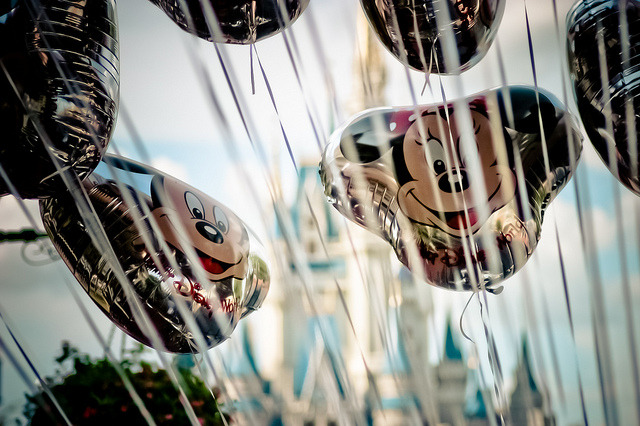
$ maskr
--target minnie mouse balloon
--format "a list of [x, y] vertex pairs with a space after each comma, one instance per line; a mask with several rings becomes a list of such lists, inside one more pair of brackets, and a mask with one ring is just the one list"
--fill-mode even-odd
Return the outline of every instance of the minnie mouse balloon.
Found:
[[[453, 105], [429, 105], [416, 107], [371, 109], [358, 115], [335, 132], [323, 155], [320, 171], [329, 201], [346, 217], [386, 239], [392, 246], [401, 262], [416, 272], [423, 272], [429, 284], [450, 289], [474, 290], [474, 282], [484, 283], [489, 290], [522, 267], [531, 255], [539, 239], [544, 211], [572, 175], [575, 165], [570, 162], [570, 144], [576, 154], [582, 149], [580, 134], [574, 119], [552, 95], [526, 87], [505, 88], [513, 106], [513, 123], [509, 124], [503, 92], [497, 89], [465, 99], [470, 109], [457, 110]], [[463, 114], [470, 118], [475, 136], [475, 150], [461, 142]], [[480, 173], [474, 180], [470, 166], [475, 156]], [[543, 134], [547, 146], [549, 169], [547, 173], [543, 153]], [[522, 165], [522, 172], [518, 178], [517, 167]]]
[[[436, 19], [436, 9], [439, 5], [437, 0], [394, 1], [384, 0], [362, 0], [362, 5], [370, 23], [380, 40], [391, 53], [403, 63], [419, 71], [443, 74], [457, 74], [470, 68], [482, 59], [487, 52], [495, 36], [504, 11], [504, 0], [441, 0], [441, 4], [448, 5], [450, 18], [460, 64], [460, 69], [449, 69], [445, 64], [445, 55], [452, 53], [443, 51], [439, 29]], [[441, 22], [440, 26], [446, 24]]]
[[[161, 9], [177, 24], [184, 30], [196, 35], [205, 40], [221, 43], [240, 44], [251, 44], [280, 32], [286, 28], [298, 18], [308, 5], [309, 0], [169, 0], [152, 0], [150, 1]], [[215, 15], [221, 30], [221, 35], [212, 34], [208, 23], [206, 11], [200, 1], [208, 1]], [[189, 9], [185, 12], [180, 6], [184, 4]]]
[[[2, 133], [0, 140], [0, 164], [21, 197], [36, 198], [51, 195], [65, 187], [52, 157], [62, 169], [72, 169], [83, 179], [96, 167], [111, 137], [117, 114], [119, 95], [119, 51], [115, 0], [22, 0], [5, 3], [4, 8], [0, 7], [0, 75], [0, 126]], [[0, 177], [0, 196], [8, 193], [11, 187]]]
[[[575, 4], [567, 19], [568, 43], [568, 60], [579, 112], [590, 140], [604, 162], [623, 184], [640, 196], [640, 180], [639, 176], [640, 154], [640, 78], [640, 1], [596, 0], [598, 1], [581, 1]], [[628, 39], [623, 39], [621, 32], [621, 5], [625, 5], [627, 25], [629, 34]], [[602, 71], [600, 63], [601, 57], [606, 61], [606, 69]], [[626, 49], [630, 60], [625, 64], [623, 53]], [[599, 42], [605, 46], [603, 52], [598, 49]], [[604, 83], [602, 74], [607, 75]]]
[[[184, 315], [192, 315], [208, 345], [213, 346], [227, 339], [241, 317], [259, 308], [268, 292], [270, 280], [268, 266], [259, 254], [259, 247], [241, 220], [228, 208], [200, 191], [155, 169], [118, 157], [106, 156], [103, 163], [83, 183], [85, 189], [123, 270], [137, 296], [142, 303], [166, 349], [172, 352], [190, 353], [197, 351], [194, 334], [187, 326]], [[126, 294], [114, 273], [113, 267], [88, 234], [72, 197], [67, 194], [41, 200], [41, 214], [45, 228], [60, 255], [90, 297], [109, 318], [125, 332], [142, 343], [150, 344], [150, 340], [136, 321]]]

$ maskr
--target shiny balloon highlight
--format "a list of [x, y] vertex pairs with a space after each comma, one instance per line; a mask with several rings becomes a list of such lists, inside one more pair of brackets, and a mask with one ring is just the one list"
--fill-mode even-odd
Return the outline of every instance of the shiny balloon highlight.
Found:
[[[199, 351], [195, 331], [188, 326], [187, 318], [193, 318], [208, 347], [215, 346], [228, 338], [240, 319], [261, 306], [268, 291], [270, 283], [269, 268], [261, 256], [257, 240], [235, 213], [206, 194], [160, 171], [120, 157], [107, 156], [98, 169], [82, 183], [120, 265], [113, 265], [92, 239], [70, 193], [41, 201], [41, 215], [46, 230], [58, 252], [85, 291], [96, 304], [116, 325], [133, 338], [148, 345], [152, 344], [149, 333], [157, 333], [166, 351], [190, 353]], [[145, 330], [132, 311], [132, 303], [114, 271], [117, 266], [125, 272], [130, 286], [151, 320], [153, 331]]]
[[[537, 246], [545, 210], [573, 174], [582, 145], [579, 129], [575, 120], [557, 99], [547, 92], [518, 86], [488, 91], [462, 100], [462, 109], [453, 103], [400, 108], [380, 108], [364, 111], [334, 132], [322, 158], [320, 171], [328, 200], [346, 217], [383, 238], [391, 244], [399, 260], [434, 286], [459, 290], [476, 290], [482, 287], [495, 291], [500, 282], [522, 268]], [[465, 138], [464, 121], [472, 126], [471, 139]], [[548, 155], [548, 170], [544, 156], [544, 142]]]

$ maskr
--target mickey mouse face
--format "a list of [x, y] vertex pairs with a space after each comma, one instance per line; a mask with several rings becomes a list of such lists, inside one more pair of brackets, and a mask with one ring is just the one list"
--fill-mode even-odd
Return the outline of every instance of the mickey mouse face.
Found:
[[[249, 246], [248, 234], [240, 219], [231, 211], [203, 193], [173, 178], [165, 177], [161, 179], [154, 179], [155, 198], [153, 203], [160, 206], [152, 211], [168, 243], [184, 253], [182, 246], [185, 240], [191, 243], [211, 281], [218, 281], [231, 277], [243, 279], [247, 273]], [[175, 210], [168, 206], [160, 205], [163, 200], [170, 201]], [[183, 230], [187, 233], [178, 239], [178, 234]]]
[[[472, 109], [471, 114], [475, 135], [476, 149], [467, 149], [461, 142], [461, 137], [456, 113], [452, 111], [447, 122], [443, 109], [431, 109], [426, 111], [410, 126], [405, 135], [403, 143], [404, 162], [411, 179], [400, 187], [398, 198], [401, 209], [413, 221], [426, 225], [436, 227], [451, 235], [460, 236], [476, 232], [488, 219], [487, 213], [492, 213], [508, 203], [515, 196], [516, 178], [505, 155], [498, 155], [496, 145], [503, 144], [502, 140], [494, 141], [489, 120], [482, 112]], [[483, 177], [482, 181], [472, 181], [468, 168], [471, 157], [478, 155]], [[486, 197], [487, 208], [479, 208], [477, 197], [478, 193]], [[426, 135], [420, 134], [420, 122]]]

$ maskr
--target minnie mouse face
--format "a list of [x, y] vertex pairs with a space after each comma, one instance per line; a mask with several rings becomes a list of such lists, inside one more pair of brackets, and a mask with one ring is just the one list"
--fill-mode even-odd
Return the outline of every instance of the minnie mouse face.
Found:
[[[162, 178], [156, 177], [153, 182], [153, 203], [156, 208], [152, 212], [168, 243], [184, 254], [181, 241], [188, 240], [195, 250], [205, 271], [211, 281], [219, 281], [232, 277], [244, 279], [248, 267], [249, 239], [246, 229], [239, 218], [231, 211], [203, 193], [175, 179], [167, 177]], [[182, 239], [178, 238], [178, 233], [183, 229], [187, 232]], [[169, 200], [172, 207], [161, 205], [162, 200]], [[175, 225], [176, 220], [182, 227]]]
[[[401, 209], [412, 221], [438, 228], [451, 235], [461, 236], [476, 232], [489, 217], [481, 217], [474, 195], [483, 186], [487, 196], [486, 202], [488, 209], [482, 209], [491, 213], [504, 206], [514, 197], [516, 188], [516, 177], [506, 158], [499, 158], [492, 140], [491, 126], [484, 109], [472, 105], [471, 114], [474, 129], [477, 150], [473, 149], [467, 152], [462, 145], [455, 112], [451, 109], [448, 123], [443, 108], [426, 110], [407, 130], [402, 144], [403, 160], [408, 173], [406, 179], [399, 179], [401, 184], [398, 194], [398, 199]], [[483, 175], [483, 181], [475, 182], [471, 180], [467, 170], [470, 157], [478, 154]], [[422, 123], [426, 135], [420, 135], [418, 120]]]

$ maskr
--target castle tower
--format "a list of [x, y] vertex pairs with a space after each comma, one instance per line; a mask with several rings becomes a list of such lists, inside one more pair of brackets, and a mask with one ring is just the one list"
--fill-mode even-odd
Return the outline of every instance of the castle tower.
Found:
[[527, 339], [523, 337], [522, 346], [522, 354], [515, 373], [517, 381], [517, 385], [511, 396], [511, 417], [513, 424], [529, 426], [551, 426], [556, 424], [555, 419], [552, 415], [545, 414], [544, 405], [544, 400], [545, 396], [540, 388], [537, 384], [532, 371]]
[[440, 423], [448, 425], [461, 425], [465, 424], [464, 410], [467, 381], [467, 369], [461, 352], [453, 337], [453, 329], [450, 316], [447, 318], [444, 351], [442, 360], [436, 368], [436, 378], [435, 383], [438, 395], [438, 402], [440, 418]]

